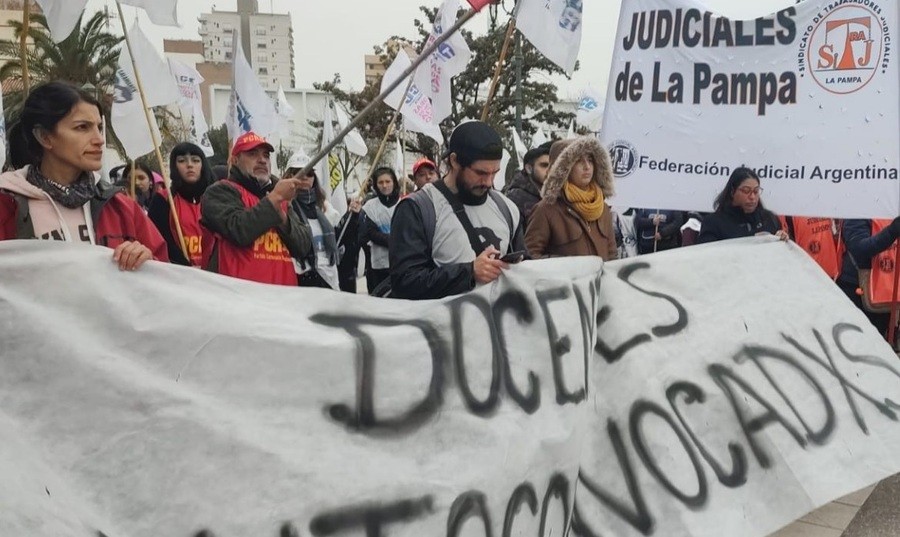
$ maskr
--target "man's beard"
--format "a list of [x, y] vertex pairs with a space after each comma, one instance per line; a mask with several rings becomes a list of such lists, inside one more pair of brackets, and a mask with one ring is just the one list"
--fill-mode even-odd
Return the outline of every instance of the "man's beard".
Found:
[[475, 194], [463, 181], [459, 181], [457, 185], [458, 189], [458, 196], [461, 202], [465, 205], [482, 205], [486, 200], [488, 196], [488, 189], [483, 194], [479, 195]]

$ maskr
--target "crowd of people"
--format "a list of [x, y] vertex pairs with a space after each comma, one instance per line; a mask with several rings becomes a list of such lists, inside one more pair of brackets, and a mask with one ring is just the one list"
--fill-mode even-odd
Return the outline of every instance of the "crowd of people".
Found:
[[375, 169], [362, 196], [352, 198], [343, 216], [330, 205], [316, 172], [303, 173], [311, 159], [301, 151], [292, 155], [281, 178], [272, 175], [272, 144], [250, 131], [234, 141], [229, 167], [212, 168], [198, 145], [180, 143], [169, 153], [169, 191], [160, 175], [142, 164], [129, 165], [117, 173], [117, 186], [98, 178], [105, 143], [101, 107], [95, 98], [75, 86], [55, 81], [33, 89], [24, 104], [19, 122], [10, 132], [11, 161], [22, 165], [0, 175], [0, 239], [48, 239], [108, 246], [120, 270], [134, 270], [150, 259], [205, 269], [228, 276], [263, 283], [356, 292], [360, 254], [364, 254], [367, 291], [376, 296], [411, 299], [433, 299], [460, 294], [497, 279], [514, 262], [548, 257], [589, 255], [611, 260], [715, 241], [766, 234], [797, 241], [882, 332], [887, 331], [900, 220], [836, 220], [825, 218], [780, 217], [763, 207], [761, 179], [750, 168], [735, 168], [708, 213], [681, 212], [665, 208], [614, 210], [607, 201], [615, 192], [610, 156], [594, 136], [548, 142], [525, 153], [523, 165], [501, 193], [493, 187], [504, 151], [500, 135], [487, 124], [477, 121], [462, 123], [453, 130], [439, 164], [423, 157], [412, 168], [413, 193], [401, 197], [401, 177], [390, 166]]

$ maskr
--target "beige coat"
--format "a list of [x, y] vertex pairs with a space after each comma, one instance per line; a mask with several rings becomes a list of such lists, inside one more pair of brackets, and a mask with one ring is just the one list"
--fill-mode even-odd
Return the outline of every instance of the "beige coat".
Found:
[[564, 196], [563, 188], [573, 166], [583, 155], [591, 155], [594, 163], [593, 179], [607, 198], [613, 194], [613, 176], [609, 154], [594, 137], [581, 137], [566, 141], [563, 150], [553, 162], [542, 190], [542, 201], [538, 203], [530, 217], [525, 238], [526, 246], [532, 258], [562, 256], [593, 255], [608, 260], [616, 259], [617, 253], [611, 208], [607, 205], [601, 218], [593, 222], [586, 222]]

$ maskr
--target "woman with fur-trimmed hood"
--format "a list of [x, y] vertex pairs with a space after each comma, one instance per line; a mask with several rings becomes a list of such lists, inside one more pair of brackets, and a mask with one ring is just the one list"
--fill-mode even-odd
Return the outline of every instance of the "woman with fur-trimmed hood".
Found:
[[612, 211], [605, 201], [613, 192], [613, 177], [610, 158], [607, 152], [595, 137], [581, 137], [556, 142], [551, 149], [551, 167], [542, 189], [542, 201], [536, 205], [528, 224], [525, 240], [531, 258], [590, 255], [598, 256], [605, 260], [617, 259], [617, 249], [614, 232]]

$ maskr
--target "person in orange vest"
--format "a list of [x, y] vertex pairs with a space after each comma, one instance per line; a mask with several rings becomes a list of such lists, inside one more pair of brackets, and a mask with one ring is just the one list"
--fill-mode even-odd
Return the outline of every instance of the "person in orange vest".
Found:
[[301, 188], [300, 179], [286, 178], [275, 181], [271, 175], [271, 157], [274, 147], [255, 133], [249, 132], [237, 138], [232, 153], [233, 164], [229, 170], [228, 178], [208, 187], [201, 200], [201, 223], [216, 235], [209, 253], [204, 252], [204, 267], [209, 270], [233, 277], [264, 283], [297, 286], [297, 279], [292, 258], [306, 258], [311, 254], [312, 240], [310, 229], [289, 206]]
[[846, 246], [841, 272], [837, 280], [837, 284], [853, 303], [863, 311], [875, 327], [883, 334], [887, 332], [889, 321], [889, 313], [868, 310], [864, 305], [859, 277], [859, 271], [871, 269], [868, 301], [874, 305], [889, 306], [892, 299], [897, 242], [900, 235], [900, 217], [891, 220], [864, 220], [860, 219], [844, 220], [842, 228], [843, 240]]
[[783, 229], [786, 229], [795, 242], [799, 246], [813, 258], [832, 280], [836, 279], [840, 273], [844, 246], [840, 233], [835, 237], [835, 229], [840, 229], [840, 225], [837, 221], [827, 218], [787, 217], [779, 216]]

